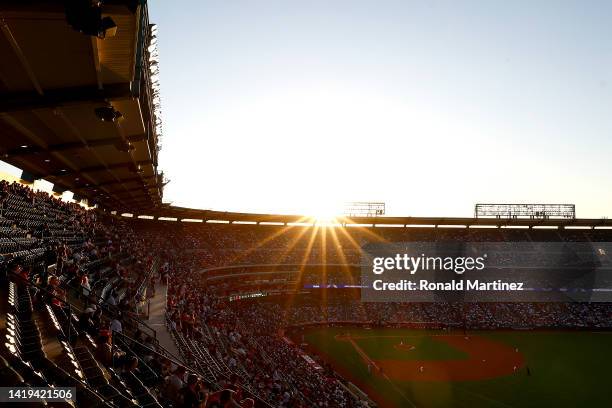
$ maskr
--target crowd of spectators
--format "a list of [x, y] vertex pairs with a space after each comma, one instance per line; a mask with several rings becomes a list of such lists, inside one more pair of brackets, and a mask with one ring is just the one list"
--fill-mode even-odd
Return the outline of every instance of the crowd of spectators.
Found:
[[[537, 252], [538, 248], [527, 231], [444, 232], [429, 230], [408, 233], [391, 228], [372, 231], [338, 232], [323, 239], [320, 232], [312, 238], [313, 229], [277, 227], [207, 225], [196, 227], [171, 226], [169, 233], [185, 244], [180, 256], [175, 256], [171, 268], [168, 304], [169, 320], [172, 329], [199, 343], [235, 375], [233, 379], [258, 390], [259, 395], [278, 406], [359, 406], [362, 402], [340, 385], [343, 381], [322, 361], [315, 367], [302, 357], [303, 350], [282, 336], [285, 327], [315, 324], [361, 324], [387, 326], [404, 325], [463, 329], [534, 328], [612, 328], [612, 307], [608, 304], [564, 303], [476, 303], [467, 305], [459, 303], [362, 303], [351, 291], [329, 290], [324, 301], [310, 283], [331, 287], [347, 280], [346, 270], [329, 268], [324, 279], [313, 267], [304, 272], [304, 265], [359, 263], [360, 251], [356, 245], [362, 245], [369, 240], [460, 240], [474, 242], [519, 242]], [[538, 233], [538, 238], [557, 242], [602, 241], [600, 232]], [[278, 265], [302, 266], [293, 272], [280, 272], [263, 277], [249, 270], [249, 266]], [[529, 262], [525, 258], [506, 259], [502, 255], [496, 261], [501, 265], [513, 262]], [[257, 297], [251, 297], [255, 287], [262, 290], [262, 283], [266, 290]], [[205, 272], [199, 270], [225, 266], [232, 268]], [[229, 301], [242, 296], [250, 300]], [[216, 278], [204, 284], [205, 276]], [[353, 270], [351, 279], [359, 279]]]
[[202, 288], [195, 273], [184, 271], [180, 274], [170, 273], [168, 300], [168, 316], [171, 330], [180, 331], [182, 336], [199, 343], [223, 367], [227, 367], [230, 379], [227, 385], [237, 389], [245, 387], [273, 406], [285, 408], [318, 406], [323, 407], [359, 407], [364, 406], [360, 400], [348, 392], [335, 372], [329, 367], [321, 369], [310, 364], [303, 356], [302, 350], [278, 334], [269, 315], [257, 313], [262, 310], [257, 307], [238, 310], [228, 307], [226, 301]]
[[[95, 357], [102, 365], [126, 378], [137, 374], [155, 402], [173, 407], [236, 407], [267, 406], [284, 408], [319, 407], [364, 407], [368, 404], [346, 386], [346, 381], [321, 359], [313, 362], [300, 346], [284, 335], [285, 328], [316, 324], [403, 325], [464, 329], [533, 328], [579, 328], [600, 329], [612, 327], [611, 304], [563, 303], [362, 303], [354, 290], [342, 289], [342, 285], [357, 280], [362, 246], [371, 242], [436, 241], [489, 242], [518, 242], [529, 248], [521, 259], [498, 255], [493, 261], [505, 266], [530, 261], [539, 248], [536, 241], [565, 242], [596, 242], [609, 240], [609, 234], [599, 231], [580, 231], [454, 230], [387, 228], [332, 228], [206, 224], [202, 225], [125, 219], [70, 203], [22, 185], [4, 182], [0, 182], [0, 224], [3, 272], [21, 285], [30, 284], [34, 305], [50, 304], [58, 315], [76, 316], [67, 318], [74, 347], [90, 338], [95, 345]], [[167, 320], [187, 367], [161, 348], [143, 322], [143, 302], [154, 293], [157, 281], [167, 284]], [[580, 257], [567, 256], [567, 263], [582, 263]]]
[[[103, 377], [84, 375], [94, 393], [102, 378], [112, 379], [115, 374], [131, 388], [122, 396], [134, 399], [139, 406], [208, 407], [225, 407], [236, 406], [232, 393], [206, 381], [160, 349], [153, 332], [141, 319], [143, 297], [153, 295], [156, 282], [167, 269], [159, 268], [157, 251], [167, 248], [159, 241], [138, 235], [125, 220], [73, 203], [67, 203], [54, 196], [20, 184], [0, 181], [0, 220], [3, 250], [0, 259], [2, 282], [16, 281], [20, 296], [29, 298], [33, 312], [48, 309], [60, 325], [62, 345], [67, 349], [90, 348], [93, 356], [105, 371]], [[255, 401], [246, 397], [241, 406], [247, 407]], [[72, 373], [75, 377], [85, 373], [77, 370]], [[183, 377], [180, 383], [175, 379], [181, 372]]]

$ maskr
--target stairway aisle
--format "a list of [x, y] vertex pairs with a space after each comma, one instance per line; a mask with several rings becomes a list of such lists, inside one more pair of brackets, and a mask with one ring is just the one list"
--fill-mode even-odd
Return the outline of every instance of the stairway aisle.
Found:
[[150, 307], [150, 311], [148, 323], [157, 333], [157, 337], [159, 344], [175, 356], [181, 356], [170, 334], [167, 329], [165, 322], [167, 286], [163, 284], [157, 283], [155, 289], [155, 295], [151, 300]]

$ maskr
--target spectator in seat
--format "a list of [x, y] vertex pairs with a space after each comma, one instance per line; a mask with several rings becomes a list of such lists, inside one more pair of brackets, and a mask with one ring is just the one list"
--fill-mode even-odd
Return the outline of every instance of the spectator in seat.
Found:
[[138, 366], [138, 358], [135, 356], [128, 356], [126, 355], [123, 359], [123, 361], [121, 367], [121, 372], [124, 373], [132, 373], [137, 370]]
[[206, 405], [207, 395], [204, 391], [202, 383], [198, 376], [194, 374], [190, 374], [187, 380], [186, 386], [181, 390], [182, 398], [182, 403], [181, 407], [186, 408], [204, 408]]
[[79, 321], [78, 325], [79, 331], [84, 332], [91, 333], [94, 328], [94, 324], [93, 323], [92, 318], [95, 312], [95, 305], [92, 305], [84, 310], [79, 317]]
[[242, 399], [240, 406], [242, 408], [254, 408], [255, 404], [255, 401], [251, 398], [247, 398], [243, 400]]
[[180, 402], [180, 391], [184, 386], [185, 367], [179, 366], [172, 374], [168, 379], [168, 385], [167, 383], [166, 393], [169, 399], [173, 401], [178, 405]]
[[96, 340], [97, 348], [95, 354], [95, 358], [99, 361], [106, 366], [112, 366], [112, 351], [111, 338], [107, 336], [101, 336]]
[[205, 408], [240, 408], [240, 405], [235, 401], [234, 396], [234, 391], [227, 389], [223, 390], [211, 395], [210, 399], [209, 397], [210, 403]]
[[111, 332], [115, 332], [122, 333], [122, 324], [120, 316], [116, 316], [111, 322], [110, 324], [110, 328]]
[[109, 305], [113, 306], [117, 306], [116, 294], [115, 294], [114, 290], [111, 290], [109, 295], [106, 301]]
[[84, 272], [80, 278], [80, 283], [82, 290], [83, 297], [86, 298], [88, 297], [91, 290], [91, 288], [88, 275]]

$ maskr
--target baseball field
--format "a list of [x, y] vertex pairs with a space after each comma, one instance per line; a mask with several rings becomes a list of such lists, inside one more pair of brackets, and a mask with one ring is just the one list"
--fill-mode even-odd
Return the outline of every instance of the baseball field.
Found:
[[310, 353], [318, 355], [346, 378], [364, 391], [381, 407], [424, 407], [606, 407], [612, 399], [612, 332], [505, 331], [450, 332], [401, 329], [327, 328], [310, 328], [303, 334]]

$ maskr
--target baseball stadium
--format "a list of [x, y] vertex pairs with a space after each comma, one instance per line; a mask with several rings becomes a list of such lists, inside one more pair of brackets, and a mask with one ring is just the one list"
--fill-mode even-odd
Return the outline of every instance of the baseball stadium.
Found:
[[[223, 149], [207, 151], [211, 133], [180, 141], [173, 130], [186, 128], [177, 112], [198, 116], [189, 106], [200, 101], [172, 98], [197, 86], [194, 80], [162, 103], [161, 74], [168, 54], [182, 69], [196, 62], [196, 39], [182, 38], [160, 53], [161, 33], [198, 28], [184, 5], [140, 0], [0, 0], [0, 403], [6, 407], [391, 408], [436, 408], [611, 407], [612, 324], [612, 220], [597, 216], [577, 217], [585, 202], [560, 196], [545, 202], [533, 191], [534, 203], [507, 200], [478, 202], [485, 194], [466, 194], [471, 203], [465, 216], [406, 216], [383, 201], [345, 201], [343, 211], [320, 211], [329, 191], [303, 187], [294, 191], [273, 173], [250, 175], [263, 162], [279, 161], [280, 172], [294, 178], [289, 166], [301, 155], [260, 157], [248, 162]], [[371, 277], [395, 284], [391, 277], [448, 282], [448, 275], [461, 284], [465, 278], [524, 284], [527, 290], [508, 291], [488, 288], [474, 294], [449, 294], [443, 289], [378, 291]], [[396, 264], [380, 262], [387, 269], [372, 269], [372, 256], [407, 253], [448, 252], [456, 270], [397, 274]], [[311, 209], [256, 211], [268, 184], [277, 180], [277, 196], [287, 199], [303, 190]], [[211, 161], [213, 168], [201, 172], [185, 191], [205, 191], [190, 205], [167, 178], [181, 167], [190, 174]], [[215, 2], [201, 2], [210, 9], [209, 23], [224, 27], [223, 18], [237, 31], [244, 21]], [[246, 193], [223, 208], [205, 209], [219, 179], [229, 197], [242, 187]], [[473, 183], [448, 178], [467, 192], [488, 176], [473, 172]], [[411, 166], [411, 183], [427, 191], [425, 174]], [[210, 39], [227, 47], [226, 53], [237, 52], [234, 36]], [[228, 142], [236, 149], [253, 150], [257, 143], [245, 138]], [[477, 271], [466, 259], [483, 248], [488, 248]], [[235, 167], [246, 181], [243, 187], [223, 181], [232, 174]], [[150, 15], [167, 22], [176, 12], [178, 23], [158, 29]], [[558, 182], [564, 190], [572, 183], [588, 186], [569, 177]], [[177, 48], [195, 47], [179, 59]], [[340, 180], [324, 174], [334, 189]], [[224, 75], [221, 68], [205, 75]], [[419, 200], [405, 192], [407, 202]], [[272, 42], [283, 36], [263, 36]], [[386, 30], [400, 30], [389, 22]]]

